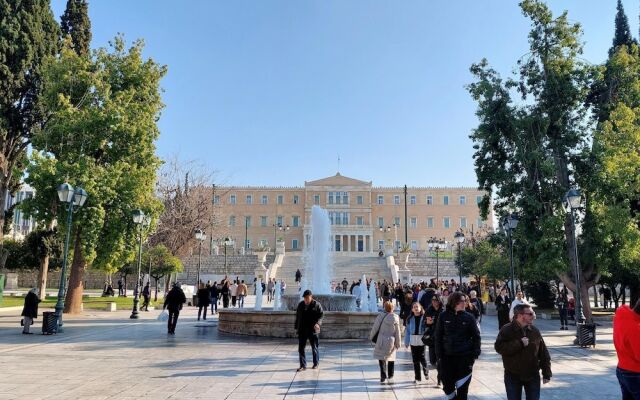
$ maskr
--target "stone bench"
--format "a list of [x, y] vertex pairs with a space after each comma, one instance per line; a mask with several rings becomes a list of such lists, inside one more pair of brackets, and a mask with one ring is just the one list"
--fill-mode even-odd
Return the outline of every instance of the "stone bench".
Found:
[[105, 307], [105, 311], [113, 312], [117, 311], [117, 303], [113, 302], [107, 302]]

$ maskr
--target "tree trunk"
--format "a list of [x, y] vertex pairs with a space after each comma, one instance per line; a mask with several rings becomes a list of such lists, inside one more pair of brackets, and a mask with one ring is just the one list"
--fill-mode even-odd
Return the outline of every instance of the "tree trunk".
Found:
[[123, 297], [127, 297], [127, 274], [125, 274], [123, 278], [124, 295]]
[[635, 280], [631, 280], [631, 284], [629, 285], [630, 291], [630, 296], [629, 305], [633, 308], [638, 300], [640, 293], [640, 284]]
[[[5, 214], [4, 210], [7, 210], [6, 203], [6, 199], [9, 191], [8, 186], [11, 178], [11, 174], [0, 173], [0, 236], [0, 243], [3, 243], [4, 239], [4, 230]], [[3, 270], [6, 260], [6, 256], [4, 256], [4, 252], [7, 251], [2, 248], [3, 258], [2, 256], [1, 267]]]
[[594, 288], [594, 307], [599, 307], [598, 298], [598, 294], [597, 285], [594, 285], [593, 290]]
[[39, 296], [43, 301], [46, 297], [46, 291], [47, 279], [49, 264], [49, 255], [40, 258], [40, 268], [38, 278], [38, 282]]
[[81, 244], [81, 229], [78, 227], [74, 240], [74, 246], [73, 261], [71, 265], [71, 270], [69, 278], [68, 289], [65, 302], [64, 313], [77, 314], [81, 312], [81, 308], [83, 293], [83, 283], [84, 273], [86, 265], [86, 261], [83, 254], [83, 250]]
[[155, 278], [154, 276], [155, 284], [155, 290], [154, 301], [157, 301], [158, 295], [158, 288], [159, 278]]

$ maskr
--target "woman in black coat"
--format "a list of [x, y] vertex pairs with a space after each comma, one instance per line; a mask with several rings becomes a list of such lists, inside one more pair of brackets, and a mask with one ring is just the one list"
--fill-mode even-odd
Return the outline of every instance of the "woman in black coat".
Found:
[[510, 322], [509, 319], [509, 312], [511, 304], [511, 300], [507, 294], [506, 288], [502, 288], [499, 295], [496, 297], [495, 304], [498, 317], [499, 325], [499, 330], [505, 325]]
[[29, 331], [30, 327], [33, 323], [33, 319], [37, 318], [38, 310], [38, 303], [41, 301], [38, 297], [36, 293], [37, 290], [34, 288], [29, 291], [30, 292], [26, 295], [23, 310], [20, 316], [23, 316], [23, 334], [33, 334]]

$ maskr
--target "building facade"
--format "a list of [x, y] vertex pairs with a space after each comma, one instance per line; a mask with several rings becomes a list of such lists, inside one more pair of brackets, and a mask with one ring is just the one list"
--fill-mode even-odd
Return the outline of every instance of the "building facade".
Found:
[[33, 197], [35, 193], [35, 190], [27, 184], [23, 183], [18, 191], [12, 195], [8, 193], [5, 199], [5, 212], [13, 206], [13, 218], [10, 233], [5, 237], [10, 237], [15, 240], [22, 240], [31, 232], [36, 229], [36, 224], [33, 217], [26, 217], [25, 215], [18, 205], [24, 200]]
[[274, 248], [275, 242], [284, 241], [286, 250], [301, 250], [308, 243], [311, 208], [315, 205], [327, 209], [332, 226], [332, 250], [338, 252], [375, 253], [385, 248], [398, 248], [406, 243], [413, 250], [427, 250], [429, 238], [437, 238], [452, 242], [455, 231], [472, 232], [490, 231], [494, 228], [489, 222], [481, 219], [478, 204], [485, 193], [479, 189], [465, 187], [455, 188], [409, 187], [405, 191], [405, 187], [374, 187], [371, 181], [362, 181], [338, 174], [327, 178], [305, 182], [304, 187], [228, 187], [218, 188], [214, 200], [228, 232], [238, 246], [253, 249], [264, 247]]

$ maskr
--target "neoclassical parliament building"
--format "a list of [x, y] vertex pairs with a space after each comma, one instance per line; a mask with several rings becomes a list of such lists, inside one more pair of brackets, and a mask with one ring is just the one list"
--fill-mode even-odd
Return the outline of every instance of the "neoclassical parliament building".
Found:
[[227, 226], [227, 231], [238, 247], [244, 242], [246, 248], [252, 249], [269, 246], [272, 250], [276, 241], [284, 241], [287, 251], [303, 249], [308, 240], [311, 209], [315, 204], [327, 209], [332, 226], [332, 250], [338, 252], [375, 253], [384, 248], [399, 247], [405, 242], [405, 227], [407, 238], [406, 243], [414, 250], [426, 250], [428, 239], [432, 237], [452, 242], [455, 231], [472, 232], [481, 232], [493, 229], [490, 222], [481, 219], [478, 204], [484, 195], [483, 191], [470, 187], [448, 188], [408, 187], [405, 194], [405, 187], [374, 187], [371, 181], [362, 181], [337, 174], [333, 176], [317, 180], [305, 182], [304, 187], [217, 187], [214, 202]]

